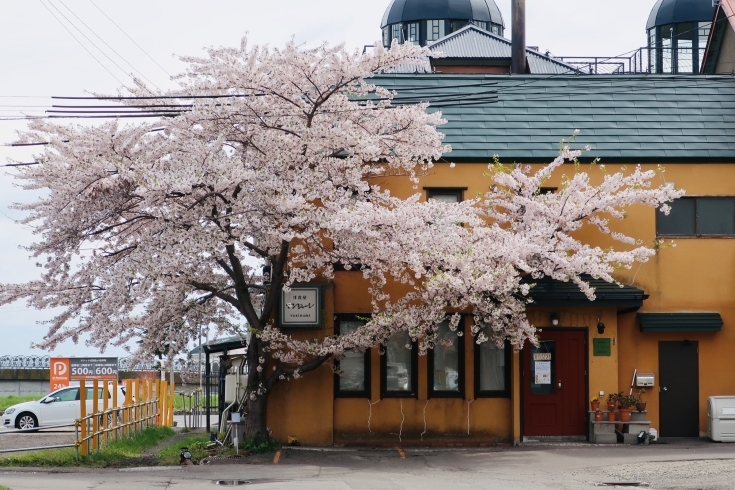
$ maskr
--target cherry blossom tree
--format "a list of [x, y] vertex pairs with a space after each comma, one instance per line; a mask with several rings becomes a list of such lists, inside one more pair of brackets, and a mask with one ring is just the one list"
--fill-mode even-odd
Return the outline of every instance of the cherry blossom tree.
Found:
[[[171, 106], [177, 115], [146, 123], [82, 126], [33, 121], [19, 142], [49, 141], [35, 166], [19, 168], [17, 177], [25, 188], [45, 191], [36, 202], [17, 205], [40, 239], [28, 248], [43, 270], [40, 279], [23, 284], [0, 286], [0, 305], [23, 299], [34, 308], [61, 308], [40, 346], [46, 348], [87, 335], [92, 346], [127, 345], [137, 339], [141, 354], [152, 353], [165, 343], [172, 352], [183, 352], [203, 324], [242, 334], [246, 323], [248, 367], [246, 433], [253, 437], [264, 437], [268, 394], [281, 379], [296, 378], [353, 350], [365, 350], [406, 329], [424, 353], [436, 340], [437, 324], [448, 317], [456, 330], [460, 310], [473, 312], [476, 341], [512, 342], [518, 348], [536, 336], [525, 315], [530, 287], [524, 276], [575, 281], [592, 300], [594, 293], [580, 276], [588, 273], [612, 282], [615, 269], [647, 260], [654, 250], [611, 230], [607, 220], [623, 218], [625, 208], [636, 203], [659, 207], [682, 194], [669, 186], [652, 187], [652, 171], [605, 174], [601, 184], [592, 186], [588, 173], [577, 170], [555, 194], [541, 194], [540, 187], [564, 164], [581, 155], [566, 145], [557, 160], [535, 172], [527, 167], [494, 163], [488, 168], [494, 189], [482, 197], [455, 204], [396, 198], [375, 182], [388, 174], [416, 183], [450, 149], [442, 144], [441, 114], [428, 112], [426, 103], [405, 103], [395, 94], [371, 83], [370, 77], [406, 63], [425, 63], [426, 50], [409, 44], [379, 47], [366, 54], [350, 53], [343, 46], [308, 49], [289, 43], [283, 50], [246, 46], [240, 48], [211, 48], [206, 58], [186, 58], [190, 68], [178, 78], [182, 89], [152, 96], [149, 87], [134, 87], [125, 103], [142, 110], [158, 105]], [[337, 266], [358, 269], [368, 282], [374, 313], [366, 325], [349, 334], [310, 341], [295, 341], [274, 320], [280, 290], [296, 282], [330, 281]], [[622, 244], [617, 251], [582, 243], [573, 233], [589, 225]], [[487, 324], [493, 333], [491, 340], [479, 331]], [[262, 265], [270, 266], [270, 277], [263, 277]]]

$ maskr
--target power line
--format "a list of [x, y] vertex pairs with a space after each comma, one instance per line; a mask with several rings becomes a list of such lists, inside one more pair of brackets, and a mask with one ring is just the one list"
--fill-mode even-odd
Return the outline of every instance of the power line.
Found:
[[101, 66], [114, 78], [122, 85], [126, 85], [113, 73], [83, 44], [49, 8], [44, 2], [43, 0], [39, 0], [39, 1], [74, 39], [82, 46], [84, 50], [88, 52], [95, 60]]
[[80, 29], [71, 21], [69, 19], [64, 13], [49, 0], [48, 0], [49, 4], [73, 27], [89, 42], [119, 69], [127, 75], [127, 72], [108, 55], [101, 49]]
[[75, 12], [70, 9], [62, 0], [58, 0], [59, 2], [63, 6], [91, 32], [115, 54], [127, 64], [131, 69], [139, 74], [143, 78], [153, 85], [156, 89], [161, 90], [156, 84], [146, 77], [143, 73], [138, 70], [104, 40], [78, 16], [77, 16]]
[[90, 3], [96, 8], [114, 25], [150, 59], [162, 70], [170, 77], [172, 78], [172, 75], [164, 68], [153, 58], [131, 37], [111, 18], [98, 6], [94, 2], [93, 0], [90, 0]]

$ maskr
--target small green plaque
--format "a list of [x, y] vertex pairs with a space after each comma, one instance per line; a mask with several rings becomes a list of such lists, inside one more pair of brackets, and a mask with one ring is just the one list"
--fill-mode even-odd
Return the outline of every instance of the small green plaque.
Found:
[[611, 356], [611, 338], [593, 338], [593, 356]]

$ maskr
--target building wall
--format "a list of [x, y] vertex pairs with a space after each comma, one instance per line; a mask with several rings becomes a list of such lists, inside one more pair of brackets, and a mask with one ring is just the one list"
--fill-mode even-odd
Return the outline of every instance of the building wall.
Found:
[[735, 30], [728, 28], [725, 33], [720, 50], [719, 58], [717, 64], [715, 72], [719, 74], [729, 74], [735, 72]]
[[[667, 243], [648, 263], [615, 273], [619, 281], [644, 289], [649, 296], [640, 312], [717, 311], [722, 315], [724, 326], [719, 333], [641, 333], [635, 312], [619, 312], [612, 308], [531, 308], [528, 315], [537, 327], [549, 326], [549, 316], [553, 311], [560, 316], [560, 327], [588, 327], [589, 363], [588, 391], [590, 396], [629, 390], [634, 370], [656, 373], [656, 385], [644, 395], [653, 428], [659, 425], [658, 382], [658, 341], [694, 339], [699, 342], [700, 398], [700, 431], [706, 431], [706, 398], [712, 395], [735, 395], [735, 354], [735, 303], [735, 240], [728, 238], [687, 238], [676, 240], [675, 247]], [[418, 397], [414, 399], [380, 399], [380, 354], [376, 347], [371, 352], [372, 398], [333, 398], [333, 373], [326, 366], [302, 379], [279, 384], [270, 397], [269, 418], [279, 440], [294, 434], [305, 444], [490, 444], [516, 441], [521, 438], [521, 404], [518, 354], [513, 355], [512, 397], [474, 400], [473, 347], [471, 336], [465, 336], [465, 399], [428, 399], [427, 358], [419, 357]], [[393, 195], [404, 198], [423, 190], [420, 186], [465, 188], [465, 199], [487, 191], [491, 181], [482, 175], [487, 169], [486, 164], [458, 164], [453, 169], [447, 164], [438, 164], [423, 177], [418, 191], [403, 177], [382, 177], [374, 182], [390, 188]], [[653, 183], [671, 182], [691, 195], [735, 196], [735, 164], [671, 164]], [[336, 275], [325, 306], [329, 320], [323, 331], [299, 333], [306, 338], [333, 334], [333, 313], [367, 313], [371, 310], [365, 282], [359, 272], [341, 272]], [[655, 240], [655, 210], [640, 206], [629, 210], [626, 219], [612, 224], [614, 230], [628, 233], [648, 244]], [[581, 239], [603, 247], [613, 244], [608, 236], [588, 227], [579, 233]], [[596, 337], [612, 338], [611, 357], [595, 357], [592, 351], [592, 340]], [[574, 173], [575, 167], [569, 164], [545, 185], [561, 187], [562, 175]], [[604, 174], [599, 168], [590, 168], [592, 183], [601, 181]], [[597, 334], [598, 320], [607, 326], [603, 335]], [[623, 166], [607, 164], [607, 173], [618, 171]], [[657, 170], [657, 165], [643, 165], [645, 170]]]
[[490, 66], [456, 65], [437, 65], [433, 67], [435, 73], [455, 74], [510, 74], [510, 66]]

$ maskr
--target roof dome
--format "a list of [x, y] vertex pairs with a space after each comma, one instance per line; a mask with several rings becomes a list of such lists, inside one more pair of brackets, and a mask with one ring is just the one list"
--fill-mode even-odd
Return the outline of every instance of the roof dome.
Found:
[[[391, 24], [436, 19], [445, 19], [470, 20], [499, 24], [504, 27], [504, 22], [499, 9], [493, 0], [391, 0], [390, 4], [386, 10], [381, 23], [381, 29]], [[708, 2], [711, 0], [699, 0]]]
[[658, 0], [654, 6], [651, 12], [648, 20], [646, 29], [650, 29], [658, 26], [686, 22], [708, 22], [713, 20], [715, 9], [712, 4], [712, 0]]

